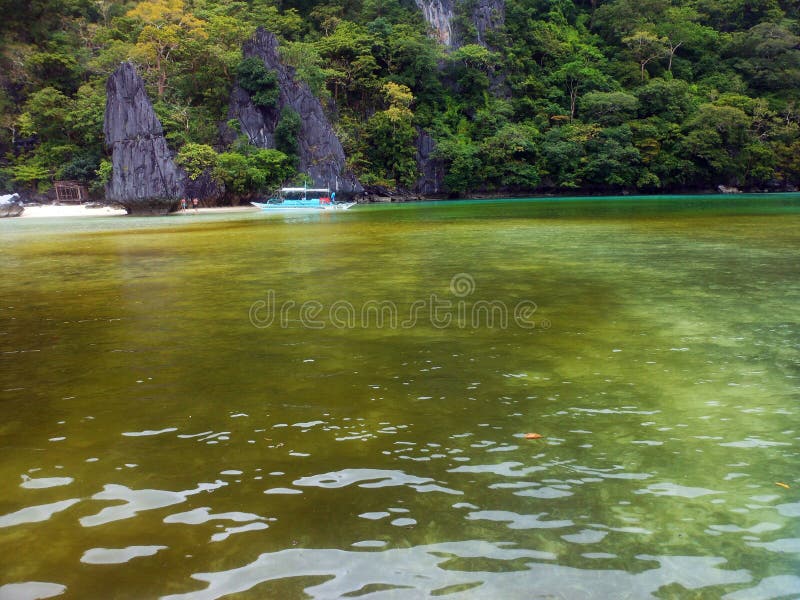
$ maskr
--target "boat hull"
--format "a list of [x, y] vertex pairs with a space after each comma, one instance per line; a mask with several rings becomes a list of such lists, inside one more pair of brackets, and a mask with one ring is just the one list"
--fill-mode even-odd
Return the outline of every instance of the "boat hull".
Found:
[[251, 202], [252, 205], [269, 212], [311, 212], [347, 210], [356, 204], [356, 202], [323, 204], [297, 204], [295, 205], [287, 203], [267, 203]]

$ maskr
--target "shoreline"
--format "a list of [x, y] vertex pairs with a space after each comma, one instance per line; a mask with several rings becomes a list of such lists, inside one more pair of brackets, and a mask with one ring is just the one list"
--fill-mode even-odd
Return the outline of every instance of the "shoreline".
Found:
[[[26, 206], [22, 214], [15, 218], [27, 219], [34, 218], [74, 218], [121, 216], [127, 216], [127, 212], [123, 209], [109, 206], [91, 207], [84, 205], [40, 205], [36, 206]], [[234, 212], [244, 212], [257, 211], [257, 207], [247, 206], [227, 206], [221, 207], [199, 208], [196, 213], [193, 209], [188, 209], [184, 212], [178, 211], [165, 216], [190, 216], [194, 214], [200, 214]]]
[[710, 189], [703, 190], [692, 190], [672, 192], [623, 192], [615, 193], [593, 192], [577, 190], [573, 193], [564, 192], [560, 193], [525, 193], [521, 192], [497, 193], [472, 193], [453, 197], [446, 195], [368, 195], [358, 201], [358, 204], [392, 204], [422, 202], [438, 202], [480, 200], [501, 200], [534, 199], [539, 200], [550, 199], [555, 200], [566, 199], [627, 198], [641, 198], [671, 196], [678, 197], [687, 196], [694, 197], [717, 196], [728, 196], [732, 197], [741, 196], [795, 194], [800, 193], [799, 189], [775, 190], [750, 190], [722, 191]]
[[[387, 204], [412, 204], [422, 202], [437, 202], [495, 200], [514, 200], [525, 199], [548, 200], [588, 200], [611, 197], [632, 200], [663, 196], [684, 196], [697, 197], [714, 196], [735, 198], [739, 196], [764, 196], [790, 194], [798, 194], [797, 191], [762, 192], [742, 192], [737, 194], [714, 192], [701, 192], [678, 194], [622, 194], [615, 196], [549, 194], [531, 195], [473, 195], [455, 198], [437, 196], [391, 197], [375, 197], [360, 200], [357, 204], [363, 206]], [[57, 205], [53, 204], [24, 206], [24, 211], [18, 217], [7, 217], [13, 219], [62, 218], [113, 217], [129, 216], [124, 209], [110, 206], [92, 206], [80, 204]], [[176, 217], [209, 214], [215, 214], [249, 212], [260, 212], [260, 208], [250, 205], [203, 207], [196, 209], [188, 208], [184, 211], [179, 210], [162, 216]]]

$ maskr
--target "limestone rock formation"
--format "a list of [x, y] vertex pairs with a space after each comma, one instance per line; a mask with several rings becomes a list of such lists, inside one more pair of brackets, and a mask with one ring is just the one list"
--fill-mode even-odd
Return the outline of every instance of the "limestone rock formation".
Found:
[[10, 195], [6, 195], [0, 196], [0, 218], [7, 217], [13, 217], [18, 216], [25, 210], [19, 199], [18, 194], [12, 194]]
[[182, 196], [188, 199], [197, 198], [204, 202], [206, 206], [213, 206], [222, 198], [225, 191], [225, 186], [213, 178], [211, 169], [206, 169], [195, 178], [187, 177], [184, 189]]
[[454, 11], [453, 0], [415, 0], [416, 4], [423, 14], [426, 22], [432, 27], [439, 42], [448, 47], [454, 45], [453, 25]]
[[[434, 30], [436, 38], [447, 47], [457, 48], [464, 43], [463, 32], [457, 31], [453, 24], [456, 4], [455, 0], [415, 0], [426, 21]], [[505, 0], [476, 0], [470, 10], [470, 21], [474, 25], [477, 36], [476, 42], [487, 47], [486, 34], [502, 26], [505, 20]]]
[[416, 159], [420, 176], [414, 185], [413, 190], [416, 194], [427, 195], [436, 195], [444, 192], [444, 166], [441, 160], [433, 158], [432, 155], [435, 149], [435, 142], [428, 132], [419, 128], [416, 143]]
[[485, 46], [489, 45], [486, 40], [486, 34], [503, 26], [505, 22], [505, 0], [477, 0], [472, 11], [472, 20], [477, 32], [477, 39], [478, 43]]
[[162, 126], [145, 91], [144, 83], [132, 63], [125, 62], [109, 77], [106, 88], [107, 94], [104, 128], [106, 145], [112, 152], [113, 175], [106, 188], [106, 196], [108, 200], [121, 204], [129, 214], [164, 214], [175, 208], [179, 199], [184, 193], [185, 175], [175, 164], [163, 134]]
[[254, 105], [247, 92], [237, 85], [232, 92], [228, 118], [238, 120], [241, 130], [255, 146], [263, 148], [275, 148], [274, 134], [283, 107], [290, 107], [300, 116], [301, 126], [298, 134], [299, 154], [299, 171], [309, 174], [315, 187], [327, 187], [344, 194], [360, 193], [364, 190], [356, 177], [345, 168], [345, 156], [342, 146], [324, 112], [321, 104], [305, 83], [297, 81], [294, 76], [294, 69], [281, 63], [276, 36], [260, 27], [243, 48], [244, 58], [255, 57], [263, 61], [267, 69], [277, 72], [279, 96], [276, 108], [262, 108]]

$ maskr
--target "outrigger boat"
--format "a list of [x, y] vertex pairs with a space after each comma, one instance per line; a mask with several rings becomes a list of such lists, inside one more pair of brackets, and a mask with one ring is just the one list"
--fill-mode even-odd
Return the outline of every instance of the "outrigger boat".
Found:
[[335, 202], [335, 193], [326, 188], [287, 187], [280, 189], [276, 197], [270, 199], [266, 202], [251, 202], [251, 204], [263, 210], [272, 211], [292, 211], [341, 210], [347, 210], [357, 203], [353, 202]]

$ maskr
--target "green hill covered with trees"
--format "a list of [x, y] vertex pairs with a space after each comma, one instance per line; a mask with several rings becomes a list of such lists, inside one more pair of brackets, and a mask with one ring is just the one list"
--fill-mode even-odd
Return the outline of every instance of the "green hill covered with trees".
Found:
[[[474, 0], [456, 1], [454, 24], [462, 36], [459, 46], [447, 48], [437, 41], [413, 0], [143, 0], [0, 0], [0, 191], [45, 190], [57, 179], [76, 179], [100, 194], [111, 169], [102, 139], [106, 78], [123, 60], [131, 59], [139, 65], [170, 145], [189, 174], [209, 167], [230, 190], [250, 194], [275, 177], [244, 138], [223, 146], [219, 131], [227, 119], [227, 104], [237, 73], [244, 78], [264, 77], [242, 62], [241, 45], [260, 25], [280, 36], [283, 58], [324, 102], [347, 154], [350, 167], [364, 184], [410, 189], [419, 176], [415, 146], [419, 130], [427, 130], [436, 142], [435, 156], [444, 168], [446, 189], [453, 194], [500, 192], [653, 192], [714, 189], [719, 183], [751, 189], [788, 189], [800, 184], [800, 9], [796, 0], [505, 0], [505, 24], [479, 40], [469, 17]], [[278, 147], [292, 160], [292, 124], [288, 120]]]

